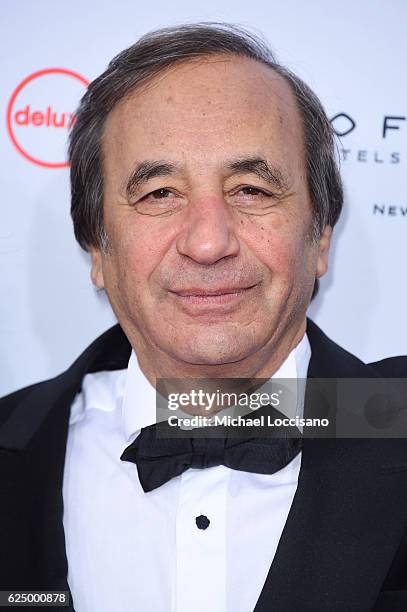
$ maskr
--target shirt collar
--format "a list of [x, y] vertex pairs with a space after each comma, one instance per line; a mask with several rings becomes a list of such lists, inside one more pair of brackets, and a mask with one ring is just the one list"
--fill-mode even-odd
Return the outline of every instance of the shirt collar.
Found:
[[[122, 428], [127, 444], [140, 429], [156, 423], [156, 393], [155, 389], [144, 375], [139, 365], [137, 357], [133, 349], [130, 357], [127, 370], [122, 407]], [[311, 348], [308, 338], [305, 333], [303, 337], [289, 354], [284, 362], [271, 378], [289, 378], [306, 379], [311, 353]]]

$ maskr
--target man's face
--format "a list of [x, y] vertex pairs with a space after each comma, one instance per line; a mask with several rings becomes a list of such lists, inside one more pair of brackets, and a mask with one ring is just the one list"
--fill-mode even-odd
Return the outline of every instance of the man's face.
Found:
[[253, 60], [215, 55], [176, 66], [155, 78], [145, 87], [129, 95], [116, 106], [107, 118], [103, 140], [104, 162], [104, 217], [109, 246], [106, 253], [92, 249], [92, 279], [97, 286], [105, 288], [114, 311], [134, 348], [185, 364], [219, 365], [241, 362], [274, 350], [284, 339], [289, 347], [301, 328], [316, 276], [321, 276], [326, 270], [330, 228], [326, 229], [319, 243], [311, 240], [312, 212], [307, 188], [302, 127], [293, 95], [287, 83], [272, 70]]

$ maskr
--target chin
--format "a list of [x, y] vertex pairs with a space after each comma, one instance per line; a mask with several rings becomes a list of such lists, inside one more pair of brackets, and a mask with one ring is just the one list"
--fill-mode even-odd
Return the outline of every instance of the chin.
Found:
[[173, 342], [169, 348], [170, 353], [177, 359], [193, 365], [205, 365], [212, 366], [237, 362], [243, 359], [252, 353], [255, 347], [248, 346], [248, 342], [241, 337], [237, 338], [235, 333], [232, 337], [228, 334], [209, 334], [207, 329], [203, 334], [194, 334], [177, 342]]
[[202, 366], [217, 366], [224, 365], [238, 361], [239, 361], [239, 357], [233, 354], [225, 355], [214, 354], [210, 352], [204, 352], [194, 351], [196, 352], [184, 353], [177, 355], [177, 358], [191, 365]]

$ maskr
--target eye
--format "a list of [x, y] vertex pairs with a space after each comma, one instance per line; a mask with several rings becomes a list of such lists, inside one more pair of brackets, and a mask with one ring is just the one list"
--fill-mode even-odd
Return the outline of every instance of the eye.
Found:
[[146, 194], [139, 199], [134, 205], [135, 210], [140, 214], [152, 216], [156, 216], [160, 215], [164, 216], [169, 215], [177, 211], [182, 206], [182, 198], [174, 191], [168, 188], [160, 188]]
[[230, 194], [228, 198], [232, 206], [238, 210], [246, 214], [259, 215], [268, 214], [275, 205], [278, 198], [270, 192], [258, 187], [251, 185], [241, 185], [234, 189]]
[[268, 192], [261, 188], [255, 186], [249, 185], [238, 186], [231, 194], [234, 203], [238, 205], [258, 205], [262, 202], [265, 203], [269, 201], [274, 195]]
[[142, 197], [140, 201], [142, 200], [146, 200], [147, 198], [156, 199], [162, 199], [166, 198], [173, 193], [168, 189], [164, 188], [160, 188], [149, 193]]
[[270, 196], [266, 192], [259, 188], [258, 188], [251, 186], [243, 186], [245, 187], [241, 187], [239, 191], [248, 196]]

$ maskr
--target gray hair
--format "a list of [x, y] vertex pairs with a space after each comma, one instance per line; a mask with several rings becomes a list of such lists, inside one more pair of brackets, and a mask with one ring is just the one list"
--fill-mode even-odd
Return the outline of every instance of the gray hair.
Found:
[[[316, 239], [327, 224], [333, 227], [339, 218], [343, 203], [343, 190], [336, 160], [335, 135], [320, 101], [310, 88], [295, 74], [277, 62], [272, 52], [262, 39], [240, 27], [222, 23], [198, 23], [164, 28], [146, 34], [133, 45], [120, 53], [110, 62], [106, 70], [90, 84], [81, 101], [70, 136], [69, 155], [71, 170], [71, 211], [76, 239], [85, 251], [91, 247], [106, 248], [106, 236], [103, 220], [102, 134], [107, 116], [114, 106], [130, 92], [151, 79], [165, 69], [179, 62], [199, 57], [217, 54], [233, 55], [253, 59], [271, 68], [288, 82], [294, 94], [303, 123], [308, 190], [313, 210], [312, 237]], [[313, 296], [317, 290], [317, 281]]]

